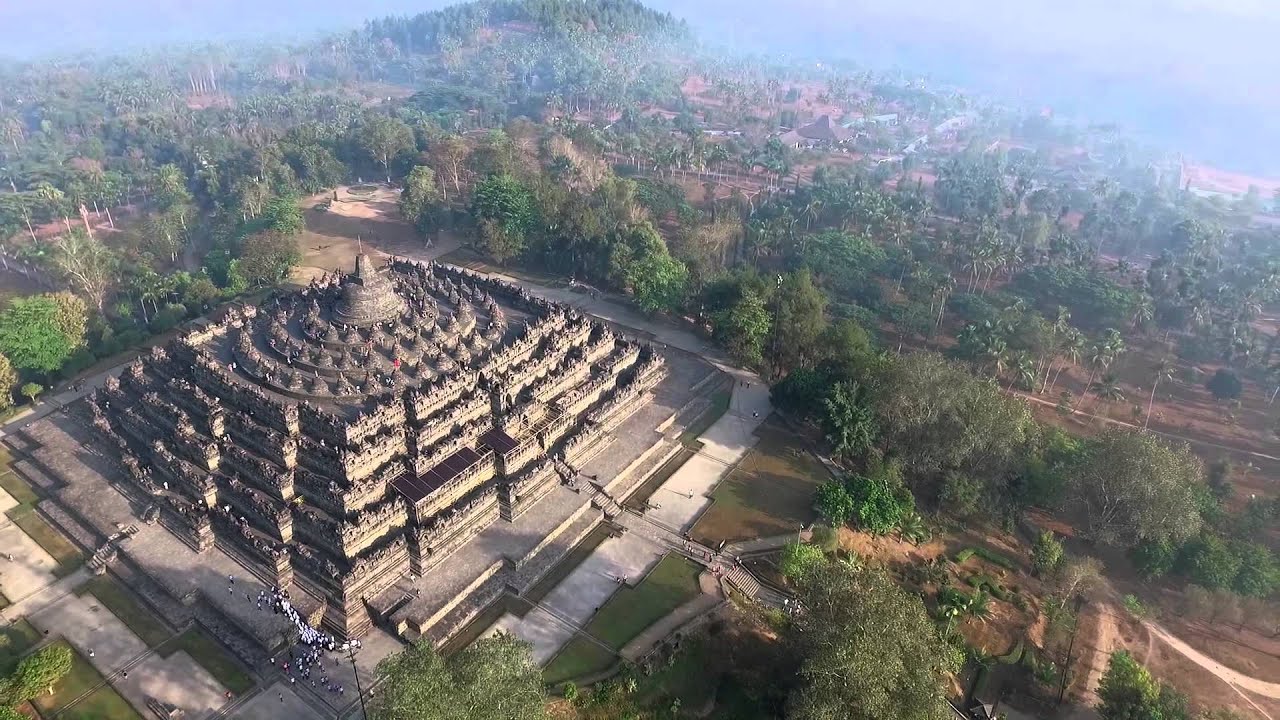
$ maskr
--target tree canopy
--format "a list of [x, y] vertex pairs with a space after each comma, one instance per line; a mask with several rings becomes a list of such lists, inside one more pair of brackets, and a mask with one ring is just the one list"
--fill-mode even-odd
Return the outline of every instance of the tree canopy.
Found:
[[442, 657], [425, 639], [380, 662], [377, 671], [379, 685], [370, 708], [372, 720], [534, 720], [545, 717], [543, 688], [540, 670], [532, 661], [530, 645], [506, 633], [478, 640], [448, 659]]
[[902, 589], [883, 570], [855, 568], [841, 562], [812, 563], [798, 581], [798, 600], [806, 610], [795, 618], [792, 639], [799, 646], [803, 659], [799, 668], [800, 685], [788, 702], [787, 717], [791, 720], [829, 720], [836, 718], [875, 720], [891, 717], [903, 720], [943, 720], [951, 715], [944, 696], [945, 677], [959, 668], [954, 655], [929, 618], [920, 599]]

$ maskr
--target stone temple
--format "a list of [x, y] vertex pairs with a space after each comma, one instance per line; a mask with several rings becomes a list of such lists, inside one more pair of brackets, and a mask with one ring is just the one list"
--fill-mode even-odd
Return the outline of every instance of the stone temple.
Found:
[[362, 253], [351, 273], [334, 273], [304, 289], [231, 311], [223, 319], [190, 331], [132, 364], [89, 399], [81, 415], [98, 435], [94, 443], [128, 496], [141, 499], [140, 518], [163, 527], [196, 557], [229, 556], [265, 584], [288, 588], [313, 623], [342, 638], [362, 637], [376, 622], [405, 638], [423, 635], [482, 587], [514, 583], [520, 569], [575, 521], [601, 489], [578, 472], [599, 451], [607, 434], [643, 406], [651, 390], [669, 375], [662, 353], [572, 309], [533, 297], [517, 286], [444, 265], [397, 260], [380, 269]]

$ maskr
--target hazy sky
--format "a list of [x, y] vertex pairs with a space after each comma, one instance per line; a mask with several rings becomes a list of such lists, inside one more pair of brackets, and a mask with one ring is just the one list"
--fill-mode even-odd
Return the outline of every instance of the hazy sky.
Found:
[[[1117, 119], [1162, 133], [1173, 126], [1195, 151], [1240, 164], [1252, 160], [1280, 175], [1280, 150], [1271, 138], [1280, 138], [1280, 64], [1272, 46], [1280, 36], [1280, 0], [871, 0], [648, 0], [651, 5], [690, 19], [704, 33], [752, 47], [792, 48], [811, 53], [848, 56], [880, 67], [893, 66], [971, 85], [973, 89], [1089, 113], [1100, 120]], [[418, 12], [447, 4], [438, 0], [66, 0], [57, 3], [32, 0], [0, 0], [0, 55], [26, 55], [275, 34], [298, 37], [317, 31], [356, 27], [367, 17]]]

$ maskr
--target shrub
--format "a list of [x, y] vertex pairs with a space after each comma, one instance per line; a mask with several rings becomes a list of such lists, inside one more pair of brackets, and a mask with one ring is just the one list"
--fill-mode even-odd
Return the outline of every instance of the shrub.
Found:
[[1219, 369], [1206, 384], [1206, 388], [1219, 400], [1233, 400], [1239, 398], [1243, 389], [1242, 382], [1234, 372], [1226, 369]]
[[795, 580], [803, 576], [826, 561], [825, 555], [821, 549], [815, 546], [792, 542], [783, 547], [779, 563], [779, 568], [784, 577], [790, 580]]
[[1063, 547], [1051, 531], [1046, 530], [1040, 533], [1033, 545], [1031, 553], [1032, 565], [1036, 575], [1042, 577], [1050, 575], [1057, 571], [1063, 561], [1064, 555]]
[[1007, 570], [1016, 570], [1015, 562], [998, 553], [996, 553], [984, 547], [979, 546], [974, 549], [976, 555], [983, 559]]
[[1130, 614], [1136, 618], [1143, 618], [1148, 614], [1148, 610], [1144, 604], [1133, 594], [1126, 594], [1122, 600], [1124, 607]]
[[188, 308], [184, 305], [175, 303], [171, 303], [164, 306], [152, 319], [150, 326], [151, 330], [157, 334], [165, 332], [174, 328], [186, 318]]
[[817, 526], [813, 529], [812, 536], [812, 544], [828, 554], [835, 552], [838, 548], [839, 544], [839, 536], [838, 532], [832, 528], [824, 526]]

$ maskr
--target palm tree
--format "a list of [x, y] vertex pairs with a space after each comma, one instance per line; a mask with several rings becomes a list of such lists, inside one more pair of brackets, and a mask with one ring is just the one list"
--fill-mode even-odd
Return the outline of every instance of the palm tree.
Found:
[[928, 540], [930, 533], [922, 517], [917, 512], [911, 512], [902, 518], [899, 525], [899, 533], [902, 539], [915, 545], [917, 545]]
[[1022, 390], [1033, 391], [1038, 376], [1036, 364], [1027, 353], [1023, 352], [1018, 355], [1013, 365], [1014, 376], [1009, 385], [1010, 390], [1015, 386]]
[[1143, 425], [1145, 430], [1148, 426], [1157, 389], [1161, 381], [1167, 381], [1172, 379], [1173, 367], [1172, 363], [1166, 358], [1162, 358], [1153, 368], [1154, 380], [1147, 410]]
[[985, 591], [979, 590], [972, 596], [964, 609], [965, 614], [981, 623], [985, 623], [992, 615], [992, 611], [990, 605], [990, 598]]
[[1117, 402], [1124, 400], [1124, 395], [1119, 383], [1118, 378], [1112, 373], [1105, 373], [1094, 388], [1095, 395], [1110, 402]]

